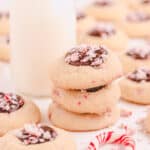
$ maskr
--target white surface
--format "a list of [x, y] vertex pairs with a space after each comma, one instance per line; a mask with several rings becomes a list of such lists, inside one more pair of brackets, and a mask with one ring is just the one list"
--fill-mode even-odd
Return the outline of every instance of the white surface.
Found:
[[[136, 145], [136, 150], [150, 150], [150, 137], [144, 133], [141, 129], [141, 128], [136, 122], [144, 117], [145, 117], [147, 110], [150, 107], [148, 106], [142, 106], [130, 104], [123, 102], [121, 102], [120, 105], [121, 108], [127, 108], [127, 110], [129, 110], [133, 111], [133, 115], [131, 117], [127, 118], [120, 118], [120, 119], [116, 124], [116, 125], [108, 129], [103, 130], [95, 132], [76, 133], [72, 133], [76, 140], [78, 146], [78, 150], [86, 150], [86, 148], [89, 142], [94, 136], [103, 131], [109, 130], [113, 130], [116, 132], [120, 132], [120, 130], [119, 128], [121, 124], [127, 125], [130, 128], [135, 130], [136, 132], [134, 136], [134, 138], [136, 141], [137, 147]], [[0, 91], [3, 91], [10, 92], [14, 91], [13, 86], [11, 80], [10, 70], [9, 66], [10, 65], [2, 64], [0, 71]], [[43, 115], [43, 122], [49, 122], [47, 114], [47, 111], [49, 104], [52, 101], [49, 99], [42, 99], [34, 98], [35, 103], [39, 106]], [[102, 148], [103, 150], [107, 150], [106, 148]]]

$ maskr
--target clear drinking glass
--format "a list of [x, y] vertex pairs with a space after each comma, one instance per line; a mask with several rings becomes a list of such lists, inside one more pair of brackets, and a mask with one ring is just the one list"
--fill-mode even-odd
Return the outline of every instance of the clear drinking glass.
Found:
[[16, 90], [27, 95], [38, 96], [48, 96], [50, 91], [50, 86], [49, 71], [51, 67], [53, 60], [62, 54], [67, 49], [71, 47], [75, 44], [75, 9], [73, 0], [11, 0], [10, 9], [10, 17], [11, 35], [10, 33], [11, 41], [11, 61], [12, 75], [15, 87]]

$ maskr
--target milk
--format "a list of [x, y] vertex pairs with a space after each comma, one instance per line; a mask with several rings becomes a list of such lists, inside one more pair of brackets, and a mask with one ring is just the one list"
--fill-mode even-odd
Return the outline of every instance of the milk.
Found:
[[11, 62], [12, 74], [15, 87], [17, 91], [28, 95], [37, 96], [48, 96], [50, 92], [50, 83], [49, 74], [53, 60], [54, 60], [61, 55], [69, 48], [75, 44], [75, 12], [74, 5], [72, 0], [11, 0], [10, 8], [11, 20], [10, 18], [11, 32]]

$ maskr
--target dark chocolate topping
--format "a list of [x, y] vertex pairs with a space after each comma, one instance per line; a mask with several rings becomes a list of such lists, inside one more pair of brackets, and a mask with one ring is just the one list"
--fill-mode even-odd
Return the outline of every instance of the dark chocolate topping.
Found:
[[87, 16], [86, 15], [85, 13], [80, 11], [79, 13], [78, 11], [76, 18], [78, 21], [83, 19]]
[[56, 131], [52, 128], [48, 126], [46, 126], [31, 124], [33, 125], [25, 125], [25, 127], [19, 131], [17, 132], [16, 137], [22, 142], [26, 145], [39, 144], [48, 142], [52, 141], [56, 139], [57, 135]]
[[128, 75], [127, 78], [133, 81], [138, 82], [147, 81], [145, 82], [150, 82], [150, 70], [145, 68], [140, 68], [136, 70]]
[[113, 1], [111, 0], [96, 0], [94, 3], [94, 5], [103, 6], [109, 6], [113, 4]]
[[135, 59], [146, 60], [144, 59], [149, 59], [150, 57], [150, 45], [146, 44], [148, 45], [142, 46], [138, 45], [140, 46], [130, 48], [126, 53], [126, 55], [130, 56]]
[[128, 21], [133, 22], [139, 22], [150, 21], [150, 15], [143, 12], [132, 12], [134, 13], [129, 13], [131, 14], [127, 15], [127, 17], [126, 17]]
[[106, 48], [102, 46], [96, 46], [84, 45], [80, 45], [78, 46], [73, 48], [66, 54], [65, 58], [65, 62], [71, 65], [76, 66], [89, 66], [94, 67], [98, 68], [96, 67], [101, 67], [101, 66], [105, 61], [107, 58], [108, 52]]
[[88, 33], [90, 36], [94, 36], [104, 38], [106, 38], [115, 34], [116, 33], [116, 29], [115, 28], [112, 24], [104, 23], [100, 23], [98, 24], [89, 31]]
[[84, 91], [91, 93], [96, 92], [106, 87], [106, 85], [102, 85], [104, 86], [100, 86], [87, 89]]
[[22, 97], [11, 93], [5, 94], [7, 93], [2, 93], [1, 91], [0, 96], [0, 113], [10, 113], [16, 111], [22, 107], [23, 107], [24, 103], [24, 101]]

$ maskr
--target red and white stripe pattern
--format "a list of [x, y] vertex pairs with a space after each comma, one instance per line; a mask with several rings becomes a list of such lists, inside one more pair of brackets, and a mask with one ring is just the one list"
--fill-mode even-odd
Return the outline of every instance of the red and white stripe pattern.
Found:
[[89, 145], [87, 150], [100, 150], [100, 148], [106, 144], [112, 144], [119, 145], [125, 147], [125, 150], [135, 150], [135, 141], [131, 138], [133, 137], [131, 137], [126, 134], [122, 134], [116, 133], [112, 131], [108, 132], [104, 132], [96, 136], [93, 141], [91, 141]]

